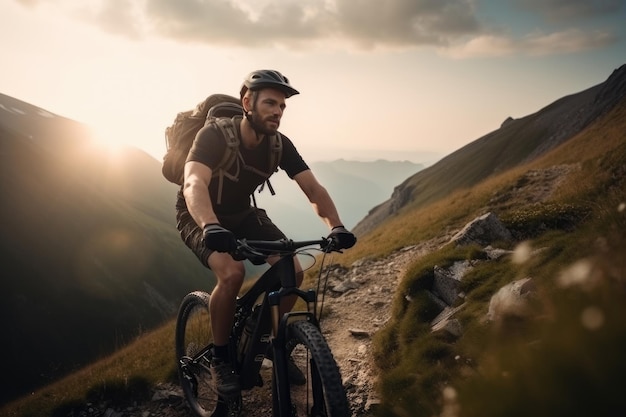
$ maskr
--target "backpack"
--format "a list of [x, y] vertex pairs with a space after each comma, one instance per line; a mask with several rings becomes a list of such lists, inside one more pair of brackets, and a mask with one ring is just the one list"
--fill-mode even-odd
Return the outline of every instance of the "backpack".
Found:
[[[178, 185], [183, 185], [184, 167], [187, 156], [197, 133], [201, 128], [210, 123], [215, 123], [226, 142], [226, 150], [219, 164], [213, 171], [213, 177], [219, 180], [217, 203], [221, 204], [221, 196], [224, 176], [236, 182], [238, 178], [241, 166], [267, 178], [277, 170], [282, 154], [282, 138], [280, 133], [267, 137], [269, 141], [269, 169], [267, 173], [246, 165], [240, 155], [239, 148], [240, 140], [237, 125], [241, 120], [243, 112], [240, 100], [234, 97], [223, 94], [211, 94], [193, 109], [178, 113], [173, 123], [165, 129], [166, 153], [163, 160], [162, 173], [167, 180]], [[275, 193], [268, 179], [265, 179], [269, 189], [273, 196]], [[236, 168], [234, 173], [228, 173], [235, 163]]]

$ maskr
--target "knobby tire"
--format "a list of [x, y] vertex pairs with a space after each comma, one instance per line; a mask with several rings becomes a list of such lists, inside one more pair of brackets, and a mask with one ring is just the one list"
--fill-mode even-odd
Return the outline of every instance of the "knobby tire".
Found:
[[287, 347], [292, 359], [306, 377], [306, 383], [302, 385], [290, 384], [290, 391], [293, 411], [293, 415], [315, 417], [350, 417], [351, 413], [338, 366], [326, 341], [317, 326], [305, 320], [292, 322], [288, 326], [288, 340]]
[[186, 295], [181, 303], [178, 314], [175, 335], [175, 344], [178, 369], [180, 383], [186, 400], [194, 414], [199, 417], [238, 417], [241, 413], [241, 396], [234, 400], [224, 401], [211, 389], [212, 381], [209, 369], [212, 358], [210, 352], [200, 357], [198, 356], [203, 349], [213, 344], [209, 306], [210, 294], [203, 292], [197, 291]]

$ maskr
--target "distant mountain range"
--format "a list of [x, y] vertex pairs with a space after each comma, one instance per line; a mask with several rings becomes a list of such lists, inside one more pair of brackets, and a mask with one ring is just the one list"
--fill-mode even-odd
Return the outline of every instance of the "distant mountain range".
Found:
[[[0, 178], [2, 231], [0, 255], [4, 271], [0, 280], [2, 341], [5, 353], [0, 361], [3, 387], [0, 402], [50, 381], [123, 345], [136, 336], [172, 317], [183, 295], [194, 289], [210, 289], [214, 283], [211, 273], [202, 266], [181, 240], [175, 228], [174, 204], [177, 188], [161, 176], [161, 163], [142, 151], [128, 147], [114, 155], [94, 144], [87, 126], [14, 98], [0, 94]], [[368, 162], [337, 161], [311, 164], [317, 175], [335, 196], [347, 226], [355, 224], [369, 209], [390, 196], [394, 185], [424, 167], [415, 163], [382, 161]], [[315, 238], [328, 233], [293, 182], [284, 176], [276, 175], [273, 182], [278, 195], [273, 197], [264, 192], [258, 199], [291, 238]]]
[[[424, 165], [406, 161], [392, 161], [380, 160], [368, 162], [338, 160], [330, 162], [314, 162], [309, 165], [320, 182], [327, 188], [335, 203], [346, 227], [352, 228], [375, 206], [383, 202], [391, 196], [395, 186], [410, 176], [423, 169]], [[276, 193], [273, 197], [267, 189], [256, 196], [258, 206], [264, 208], [275, 223], [281, 227], [291, 239], [309, 239], [328, 234], [328, 229], [316, 215], [305, 196], [299, 189], [294, 181], [290, 180], [284, 172], [279, 172], [270, 179]]]

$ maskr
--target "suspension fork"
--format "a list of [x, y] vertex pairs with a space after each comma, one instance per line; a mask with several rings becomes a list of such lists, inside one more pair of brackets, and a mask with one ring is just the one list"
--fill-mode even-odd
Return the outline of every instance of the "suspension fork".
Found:
[[[289, 391], [289, 374], [287, 370], [288, 353], [287, 348], [287, 325], [294, 320], [308, 320], [317, 324], [315, 313], [317, 306], [317, 293], [313, 290], [303, 291], [296, 287], [294, 272], [294, 265], [293, 256], [282, 260], [285, 264], [285, 268], [292, 268], [288, 270], [283, 270], [286, 274], [281, 275], [282, 286], [278, 291], [274, 291], [268, 294], [268, 301], [272, 315], [272, 341], [274, 378], [272, 379], [273, 417], [284, 417], [291, 416], [292, 409], [291, 398]], [[281, 316], [280, 308], [281, 300], [289, 295], [295, 295], [307, 302], [307, 311], [290, 312]], [[283, 282], [282, 277], [290, 277], [292, 282]]]

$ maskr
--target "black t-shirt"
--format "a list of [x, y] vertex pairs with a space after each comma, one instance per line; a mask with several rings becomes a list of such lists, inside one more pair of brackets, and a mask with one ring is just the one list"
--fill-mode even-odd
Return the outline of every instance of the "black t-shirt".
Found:
[[[266, 138], [260, 143], [255, 149], [246, 149], [240, 142], [238, 161], [234, 163], [228, 171], [229, 174], [234, 175], [239, 179], [235, 182], [224, 175], [221, 199], [221, 204], [217, 204], [219, 177], [214, 177], [208, 187], [216, 214], [228, 214], [242, 212], [250, 207], [250, 195], [268, 178], [244, 167], [253, 167], [262, 172], [269, 172], [269, 142]], [[226, 141], [213, 123], [204, 127], [198, 132], [186, 160], [203, 163], [213, 170], [220, 162], [226, 150]], [[282, 154], [279, 163], [279, 168], [283, 169], [290, 178], [309, 168], [289, 138], [282, 134]], [[239, 126], [236, 126], [239, 134]]]

